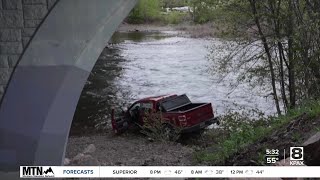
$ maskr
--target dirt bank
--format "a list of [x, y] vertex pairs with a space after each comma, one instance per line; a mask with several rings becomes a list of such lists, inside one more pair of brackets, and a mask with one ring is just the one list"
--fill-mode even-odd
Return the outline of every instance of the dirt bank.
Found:
[[95, 153], [92, 153], [92, 157], [97, 158], [102, 165], [126, 165], [130, 166], [153, 165], [157, 166], [164, 165], [174, 165], [179, 166], [192, 165], [192, 155], [194, 151], [192, 148], [182, 145], [178, 143], [170, 142], [151, 142], [144, 136], [131, 133], [126, 134], [119, 136], [114, 136], [110, 129], [109, 133], [98, 135], [94, 135], [83, 137], [70, 137], [67, 147], [66, 156], [67, 158], [71, 158], [82, 152], [89, 144], [94, 144], [96, 148]]
[[[265, 156], [266, 149], [278, 149], [280, 153], [279, 160], [289, 157], [290, 153], [290, 147], [300, 147], [312, 136], [320, 131], [320, 117], [314, 118], [307, 114], [303, 114], [293, 119], [288, 123], [277, 128], [269, 135], [251, 144], [249, 144], [243, 149], [216, 164], [206, 161], [200, 162], [196, 160], [195, 155], [198, 150], [200, 152], [215, 153], [221, 146], [218, 141], [223, 131], [216, 129], [207, 130], [203, 135], [187, 136], [180, 140], [182, 144], [175, 142], [152, 142], [146, 137], [139, 134], [130, 132], [121, 136], [114, 136], [110, 129], [107, 134], [99, 135], [92, 135], [85, 137], [70, 137], [67, 149], [66, 157], [71, 158], [82, 152], [84, 148], [93, 143], [98, 149], [91, 155], [100, 161], [101, 165], [156, 165], [160, 166], [165, 165], [173, 165], [177, 166], [186, 165], [227, 165], [231, 166], [266, 165], [271, 165], [266, 163]], [[305, 165], [319, 165], [319, 162], [311, 159], [308, 154], [317, 154], [317, 147], [313, 150], [305, 151]], [[313, 156], [319, 159], [319, 156]]]
[[[103, 165], [154, 165], [159, 166], [172, 165], [176, 166], [195, 165], [228, 165], [232, 166], [236, 165], [240, 166], [255, 165], [266, 165], [265, 154], [266, 149], [279, 149], [280, 155], [280, 161], [284, 157], [289, 157], [290, 147], [300, 146], [309, 138], [319, 130], [320, 124], [320, 118], [310, 118], [308, 115], [304, 114], [295, 118], [288, 124], [274, 130], [271, 135], [263, 138], [254, 143], [249, 145], [244, 149], [236, 153], [218, 164], [212, 164], [209, 162], [197, 162], [194, 158], [195, 151], [207, 151], [213, 154], [216, 148], [220, 148], [217, 139], [219, 139], [219, 131], [213, 129], [206, 132], [202, 135], [185, 136], [179, 143], [175, 142], [151, 142], [143, 135], [131, 132], [120, 136], [116, 136], [108, 129], [108, 133], [97, 135], [89, 135], [85, 137], [70, 137], [68, 143], [66, 157], [71, 159], [84, 150], [90, 144], [94, 144], [97, 150], [91, 155], [98, 160]], [[306, 158], [306, 165], [313, 165]]]

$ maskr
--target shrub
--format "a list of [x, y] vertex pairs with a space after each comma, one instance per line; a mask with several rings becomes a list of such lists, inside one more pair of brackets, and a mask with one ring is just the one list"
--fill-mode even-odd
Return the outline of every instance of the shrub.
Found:
[[180, 129], [175, 127], [171, 125], [166, 121], [165, 121], [160, 112], [149, 112], [145, 114], [143, 121], [143, 125], [139, 127], [141, 127], [141, 133], [142, 133], [154, 140], [159, 141], [176, 141], [179, 139], [180, 135]]
[[184, 19], [185, 16], [188, 15], [188, 14], [175, 11], [171, 11], [173, 12], [170, 12], [166, 14], [162, 14], [161, 17], [161, 21], [165, 24], [177, 24], [181, 23]]

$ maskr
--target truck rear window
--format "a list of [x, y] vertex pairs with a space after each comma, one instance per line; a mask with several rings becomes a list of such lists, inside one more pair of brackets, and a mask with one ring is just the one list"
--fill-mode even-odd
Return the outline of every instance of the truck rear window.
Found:
[[190, 99], [184, 94], [185, 95], [175, 96], [177, 97], [167, 99], [161, 102], [161, 106], [162, 110], [167, 111], [173, 110], [173, 109], [184, 106], [185, 105], [187, 105], [191, 103]]

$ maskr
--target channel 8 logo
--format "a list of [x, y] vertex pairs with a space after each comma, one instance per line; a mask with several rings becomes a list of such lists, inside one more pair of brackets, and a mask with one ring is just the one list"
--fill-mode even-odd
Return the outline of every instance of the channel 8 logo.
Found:
[[290, 147], [290, 160], [293, 161], [303, 161], [303, 147]]

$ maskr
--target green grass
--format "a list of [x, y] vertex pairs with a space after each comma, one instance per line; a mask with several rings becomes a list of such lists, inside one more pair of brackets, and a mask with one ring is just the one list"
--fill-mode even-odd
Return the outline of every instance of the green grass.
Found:
[[204, 153], [196, 154], [196, 158], [198, 162], [209, 161], [209, 162], [213, 162], [215, 164], [225, 160], [227, 158], [231, 155], [237, 152], [238, 150], [243, 149], [248, 145], [260, 139], [270, 132], [271, 132], [272, 128], [265, 128], [259, 127], [255, 128], [245, 125], [241, 126], [243, 127], [239, 127], [243, 130], [232, 133], [226, 138], [221, 140], [221, 142], [217, 145], [221, 147], [222, 148], [214, 153]]
[[292, 135], [293, 140], [296, 142], [300, 142], [302, 139], [302, 137], [300, 133], [296, 132], [295, 131]]
[[257, 163], [260, 165], [265, 165], [266, 157], [265, 158], [265, 153], [259, 152], [258, 153], [258, 158]]
[[[252, 121], [248, 121], [248, 118], [242, 116], [236, 113], [236, 115], [229, 115], [226, 117], [228, 122], [227, 125], [231, 127], [231, 130], [229, 130], [228, 135], [223, 137], [216, 137], [220, 138], [219, 142], [213, 146], [219, 147], [214, 152], [201, 151], [194, 154], [194, 158], [198, 163], [205, 162], [209, 162], [212, 164], [216, 164], [224, 162], [228, 158], [235, 153], [245, 148], [249, 145], [263, 138], [268, 136], [277, 129], [278, 129], [289, 123], [293, 119], [306, 113], [309, 118], [317, 118], [320, 114], [320, 101], [312, 101], [302, 105], [298, 108], [291, 110], [285, 115], [277, 117], [262, 118], [259, 120]], [[298, 141], [300, 140], [301, 136], [297, 134], [293, 136]], [[226, 129], [230, 129], [229, 127]]]

